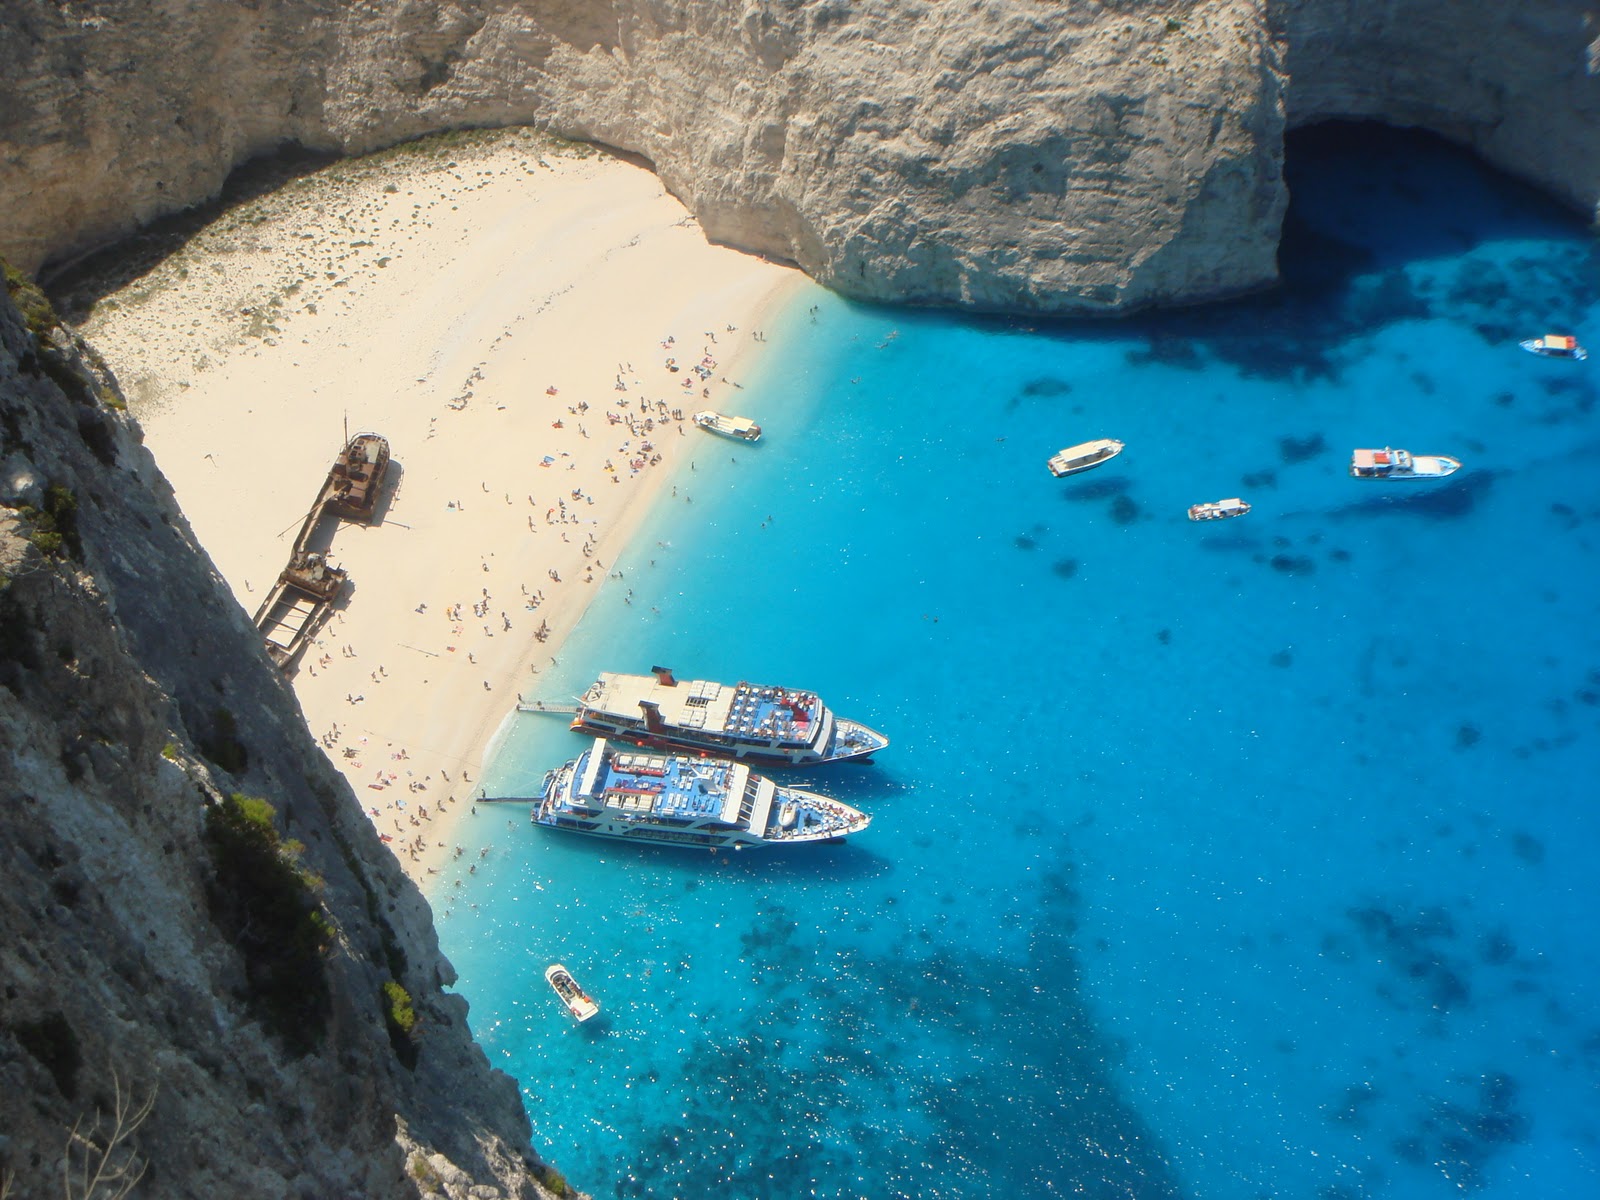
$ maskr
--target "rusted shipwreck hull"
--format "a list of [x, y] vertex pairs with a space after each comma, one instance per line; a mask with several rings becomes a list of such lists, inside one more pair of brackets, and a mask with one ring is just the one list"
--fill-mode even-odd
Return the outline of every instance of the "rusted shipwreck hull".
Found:
[[371, 521], [390, 460], [390, 446], [385, 438], [375, 433], [359, 433], [349, 440], [336, 459], [325, 484], [322, 500], [323, 507], [340, 516], [363, 521]]
[[339, 568], [328, 566], [320, 553], [302, 553], [284, 570], [256, 613], [254, 620], [263, 637], [269, 655], [280, 668], [289, 669], [327, 618], [347, 580], [347, 573]]

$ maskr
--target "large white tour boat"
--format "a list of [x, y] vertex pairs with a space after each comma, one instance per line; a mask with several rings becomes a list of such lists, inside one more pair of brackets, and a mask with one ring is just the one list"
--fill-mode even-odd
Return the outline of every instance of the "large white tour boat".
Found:
[[597, 738], [583, 755], [546, 774], [531, 817], [536, 825], [614, 839], [713, 849], [835, 841], [865, 829], [871, 819], [851, 806], [808, 791], [779, 785], [742, 763], [613, 747], [605, 738]]
[[1054, 477], [1064, 477], [1090, 469], [1110, 460], [1124, 450], [1124, 442], [1112, 439], [1098, 439], [1062, 449], [1048, 460], [1047, 465]]
[[1381, 450], [1369, 449], [1358, 449], [1353, 452], [1349, 473], [1355, 478], [1383, 479], [1436, 479], [1446, 477], [1461, 468], [1461, 461], [1449, 456], [1413, 455], [1407, 451], [1385, 448]]
[[654, 667], [651, 675], [603, 673], [579, 701], [571, 729], [594, 736], [617, 738], [645, 746], [699, 751], [767, 766], [793, 767], [866, 758], [889, 745], [887, 737], [859, 723], [838, 718], [812, 692], [739, 682], [733, 686], [710, 681], [677, 681], [669, 668]]

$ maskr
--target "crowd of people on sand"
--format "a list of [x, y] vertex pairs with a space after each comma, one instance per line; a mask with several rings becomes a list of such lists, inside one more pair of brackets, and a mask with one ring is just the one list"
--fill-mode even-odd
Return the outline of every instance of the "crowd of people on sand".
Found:
[[[365, 776], [364, 760], [371, 750], [368, 737], [357, 734], [358, 744], [345, 744], [346, 731], [336, 721], [318, 738], [326, 751], [340, 750], [335, 763], [356, 784], [384, 795], [367, 808], [384, 841], [433, 876], [440, 868], [428, 864], [429, 850], [444, 850], [447, 843], [428, 837], [433, 821], [459, 802], [450, 793], [436, 800], [437, 791], [453, 788], [450, 771], [442, 767], [418, 776], [407, 749], [389, 744], [392, 765]], [[606, 427], [628, 435], [603, 456], [604, 471], [615, 485], [661, 463], [665, 459], [652, 440], [673, 425], [685, 436], [685, 410], [662, 399], [650, 399], [631, 362], [619, 362], [610, 404], [605, 408]], [[561, 487], [552, 504], [541, 505], [534, 492], [526, 493], [528, 534], [537, 535], [542, 527], [559, 528], [563, 544], [576, 546], [584, 583], [593, 583], [601, 573], [621, 580], [622, 572], [609, 572], [599, 556], [599, 521], [588, 513], [597, 501], [583, 486]], [[477, 599], [449, 602], [441, 611], [422, 599], [412, 611], [430, 622], [443, 618], [446, 630], [443, 649], [446, 656], [464, 652], [469, 665], [480, 666], [476, 651], [464, 646], [473, 637], [464, 614], [469, 608], [484, 637], [514, 633], [515, 623], [507, 610], [496, 608], [490, 587], [483, 586]], [[685, 370], [679, 365], [676, 337], [663, 339], [665, 383], [680, 374], [685, 392], [701, 386], [705, 396], [717, 368], [716, 333], [708, 330], [699, 360]], [[593, 411], [589, 399], [563, 405], [583, 438], [590, 437], [580, 420]], [[524, 611], [534, 612], [546, 602], [545, 589], [520, 585]], [[556, 446], [539, 464], [554, 469], [564, 458], [571, 471], [579, 468], [572, 451]], [[550, 619], [541, 617], [531, 639], [544, 644], [553, 634]], [[381, 663], [367, 674], [373, 686], [389, 681], [389, 674]], [[545, 570], [551, 585], [566, 583], [560, 566], [552, 562]], [[333, 652], [323, 651], [311, 667], [326, 672], [333, 664]], [[356, 707], [366, 702], [365, 693], [346, 691], [345, 703]], [[353, 643], [338, 646], [340, 658], [359, 658]], [[492, 553], [481, 557], [483, 572], [493, 574]], [[449, 407], [463, 407], [475, 380], [469, 379], [465, 395]], [[462, 501], [451, 499], [446, 508], [464, 514]], [[470, 784], [468, 771], [460, 770], [459, 782]], [[492, 495], [490, 484], [484, 479], [479, 490]], [[506, 505], [514, 504], [511, 492], [503, 492]], [[546, 395], [558, 395], [558, 387], [549, 385]], [[482, 686], [492, 694], [494, 687], [486, 678]], [[566, 424], [558, 418], [553, 424], [561, 430]], [[766, 340], [758, 330], [753, 340]], [[536, 520], [542, 506], [545, 519]]]
[[[410, 801], [396, 795], [368, 805], [367, 813], [379, 830], [380, 839], [396, 847], [396, 854], [404, 853], [413, 864], [420, 861], [430, 847], [428, 829], [436, 816], [442, 817], [448, 807], [459, 803], [452, 791], [431, 806], [417, 798]], [[380, 767], [366, 784], [368, 790], [383, 793], [397, 787], [400, 781], [400, 771]], [[402, 766], [405, 775], [411, 777], [405, 785], [414, 798], [426, 796], [434, 783], [433, 772], [417, 778], [414, 770]], [[350, 772], [364, 769], [360, 756], [368, 751], [347, 746], [342, 752]], [[390, 753], [390, 759], [398, 764], [410, 761], [410, 753], [402, 747]], [[336, 725], [323, 739], [323, 744], [330, 748], [342, 735]], [[442, 767], [437, 771], [445, 785], [453, 785], [449, 771]], [[460, 782], [470, 784], [470, 773], [463, 769], [460, 773]], [[395, 833], [385, 832], [382, 824], [386, 819]], [[434, 848], [443, 850], [447, 843], [435, 841]], [[361, 746], [370, 748], [366, 737], [360, 737]], [[419, 832], [407, 834], [407, 826]]]

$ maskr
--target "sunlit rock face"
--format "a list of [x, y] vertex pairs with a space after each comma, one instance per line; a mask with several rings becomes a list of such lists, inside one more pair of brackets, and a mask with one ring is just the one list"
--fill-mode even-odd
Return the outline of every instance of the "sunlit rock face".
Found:
[[863, 298], [1021, 312], [1111, 312], [1204, 299], [1270, 284], [1286, 197], [1280, 164], [1285, 126], [1352, 115], [1434, 128], [1590, 213], [1600, 197], [1600, 32], [1577, 0], [1176, 0], [1161, 6], [1137, 0], [925, 0], [757, 0], [735, 5], [686, 0], [374, 0], [346, 5], [183, 0], [154, 9], [140, 0], [65, 5], [25, 0], [0, 10], [0, 249], [28, 269], [123, 234], [147, 219], [213, 195], [232, 166], [287, 142], [352, 154], [450, 126], [533, 123], [645, 156], [715, 239], [795, 262], [830, 287]]

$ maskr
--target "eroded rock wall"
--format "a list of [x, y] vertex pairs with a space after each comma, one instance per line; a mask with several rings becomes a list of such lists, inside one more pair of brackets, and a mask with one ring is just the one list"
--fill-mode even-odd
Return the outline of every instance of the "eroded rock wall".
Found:
[[[439, 954], [428, 910], [311, 738], [288, 687], [266, 661], [257, 634], [199, 548], [93, 352], [33, 309], [34, 331], [0, 290], [0, 1194], [21, 1197], [59, 1195], [73, 1126], [104, 1148], [119, 1095], [154, 1102], [148, 1119], [115, 1150], [149, 1164], [139, 1196], [538, 1197], [541, 1172], [514, 1082], [491, 1069], [465, 1027], [466, 1002], [443, 991], [453, 972]], [[303, 897], [329, 926], [315, 969], [263, 981], [259, 931], [275, 920], [270, 891], [233, 869], [208, 840], [208, 813], [235, 790], [274, 804], [279, 834], [303, 843], [299, 866], [313, 882]], [[416, 1043], [390, 1035], [382, 987], [393, 980], [410, 992], [419, 1019]], [[263, 982], [289, 986], [271, 1000], [316, 1019], [273, 1032], [262, 1004]], [[327, 1002], [299, 1005], [323, 980]], [[219, 917], [218, 894], [230, 897], [232, 921]]]
[[1592, 213], [1600, 196], [1600, 27], [1583, 0], [969, 0], [365, 0], [333, 6], [310, 0], [172, 0], [155, 7], [142, 0], [11, 0], [0, 9], [0, 246], [27, 269], [128, 232], [139, 222], [214, 194], [233, 165], [286, 141], [354, 154], [429, 131], [464, 125], [530, 123], [645, 155], [715, 239], [795, 261], [821, 281], [857, 297], [1017, 311], [1113, 312], [1154, 303], [1192, 301], [1270, 283], [1285, 194], [1280, 167], [1285, 125], [1336, 116], [1363, 116], [1435, 129]]
[[564, 85], [551, 93], [547, 118], [555, 127], [645, 154], [714, 238], [791, 258], [823, 283], [854, 296], [1012, 311], [1110, 308], [1231, 293], [1271, 277], [1284, 193], [1275, 160], [1258, 152], [1282, 140], [1276, 48], [1265, 29], [1230, 2], [1175, 5], [1181, 20], [1152, 5], [1042, 4], [987, 0], [965, 5], [869, 0], [859, 3], [756, 5], [717, 18], [698, 5], [654, 5], [626, 15], [618, 51], [559, 46], [547, 68]]

